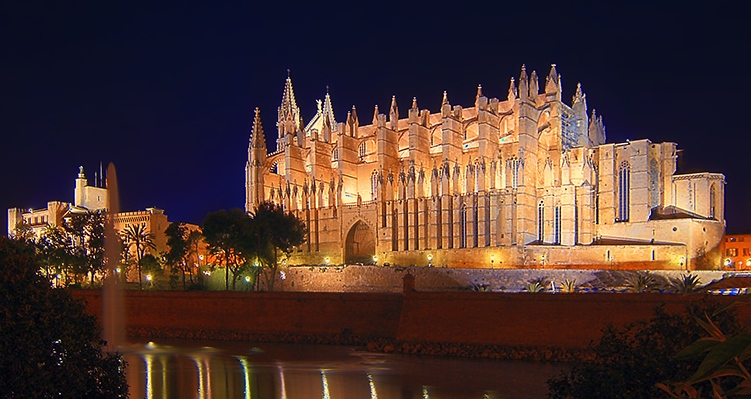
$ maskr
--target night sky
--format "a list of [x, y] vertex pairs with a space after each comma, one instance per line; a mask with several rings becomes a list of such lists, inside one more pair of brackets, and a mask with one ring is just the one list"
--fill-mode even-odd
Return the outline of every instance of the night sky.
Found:
[[395, 94], [403, 117], [415, 96], [419, 106], [437, 112], [444, 89], [453, 105], [472, 106], [478, 83], [486, 96], [505, 99], [510, 77], [518, 78], [522, 63], [545, 78], [553, 62], [562, 76], [564, 101], [569, 104], [577, 82], [581, 82], [590, 107], [603, 116], [609, 143], [648, 138], [654, 142], [673, 141], [684, 150], [679, 173], [720, 172], [726, 176], [726, 216], [729, 233], [751, 232], [751, 187], [747, 164], [751, 133], [745, 119], [751, 79], [746, 11], [717, 2], [629, 3], [628, 7], [612, 8], [604, 2], [570, 4], [490, 1], [406, 5], [383, 2], [328, 4], [309, 2], [299, 6], [285, 1], [232, 3], [183, 1], [173, 6], [136, 2], [7, 1], [0, 4], [0, 220], [5, 230], [8, 207], [41, 208], [50, 200], [72, 201], [78, 165], [83, 165], [91, 182], [101, 162], [116, 164], [123, 211], [155, 206], [166, 210], [170, 220], [200, 223], [207, 212], [244, 206], [244, 173], [253, 109], [259, 106], [269, 145], [276, 145], [276, 114], [288, 68], [305, 123], [315, 114], [316, 102], [329, 88], [337, 120], [342, 122], [353, 103], [363, 124], [369, 123], [375, 103], [384, 112]]

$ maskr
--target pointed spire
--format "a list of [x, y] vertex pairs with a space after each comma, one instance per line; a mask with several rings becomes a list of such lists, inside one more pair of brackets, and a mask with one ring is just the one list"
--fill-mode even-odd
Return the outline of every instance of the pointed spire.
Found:
[[482, 88], [481, 84], [478, 84], [476, 96], [476, 103], [479, 98], [483, 96], [482, 92]]
[[545, 93], [547, 94], [560, 93], [560, 76], [557, 72], [556, 68], [556, 64], [551, 64], [551, 69], [546, 79]]
[[392, 100], [390, 108], [389, 121], [391, 125], [391, 130], [396, 130], [399, 117], [398, 109], [395, 96], [396, 95], [392, 96]]
[[413, 96], [411, 109], [417, 110], [418, 108], [417, 104], [417, 100], [415, 96], [414, 98]]
[[522, 65], [522, 67], [519, 82], [519, 96], [520, 100], [525, 101], [529, 98], [529, 86], [528, 77], [525, 65]]
[[447, 95], [447, 91], [445, 91], [443, 92], [442, 105], [449, 104], [449, 101]]
[[539, 95], [539, 79], [536, 73], [536, 71], [532, 71], [531, 76], [530, 74], [529, 91], [529, 95], [532, 100], [536, 100], [538, 95]]
[[572, 101], [572, 105], [574, 105], [578, 103], [585, 103], [586, 99], [586, 95], [583, 92], [581, 87], [581, 83], [577, 83], [577, 86], [575, 94], [573, 97]]
[[373, 126], [377, 126], [378, 117], [379, 113], [379, 109], [377, 103], [374, 108], [374, 111], [372, 123]]
[[331, 100], [329, 92], [329, 87], [327, 84], [326, 89], [326, 94], [324, 99], [322, 111], [324, 120], [324, 124], [325, 124], [331, 127], [332, 131], [337, 131], [337, 123], [334, 116], [333, 106]]
[[251, 132], [251, 136], [250, 140], [252, 148], [266, 148], [265, 135], [264, 135], [260, 117], [260, 111], [258, 107], [256, 107], [254, 113], [255, 113], [252, 127]]
[[515, 79], [511, 76], [507, 99], [509, 102], [514, 101], [517, 97], [517, 89], [515, 83]]
[[285, 131], [285, 134], [293, 134], [301, 129], [301, 117], [299, 108], [296, 102], [289, 69], [287, 70], [288, 76], [285, 82], [281, 105], [278, 109], [278, 121], [292, 121], [294, 124], [294, 128], [295, 132], [289, 131]]

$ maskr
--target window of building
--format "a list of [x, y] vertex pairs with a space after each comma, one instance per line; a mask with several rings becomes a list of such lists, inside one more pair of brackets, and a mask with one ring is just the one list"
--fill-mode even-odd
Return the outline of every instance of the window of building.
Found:
[[554, 244], [560, 244], [561, 240], [561, 210], [560, 206], [556, 206], [554, 209]]
[[538, 240], [541, 244], [544, 240], [544, 202], [540, 201], [538, 205]]
[[466, 248], [467, 230], [467, 212], [466, 205], [462, 204], [460, 215], [460, 248]]
[[519, 175], [520, 163], [518, 159], [514, 158], [510, 160], [511, 178], [512, 188], [518, 188], [519, 182]]
[[367, 149], [366, 142], [364, 142], [360, 144], [359, 149], [359, 154], [360, 158], [364, 158], [367, 152]]
[[749, 254], [749, 249], [747, 248], [743, 248], [742, 251], [743, 256], [748, 256]]
[[332, 160], [334, 161], [338, 161], [339, 159], [339, 155], [338, 148], [334, 148], [332, 152]]
[[630, 184], [630, 167], [629, 162], [625, 161], [620, 164], [618, 175], [618, 221], [629, 221]]
[[378, 181], [378, 176], [377, 172], [374, 171], [371, 176], [371, 197], [374, 201], [375, 200], [377, 199]]
[[715, 186], [714, 184], [710, 187], [709, 198], [709, 203], [710, 207], [709, 212], [709, 216], [712, 220], [716, 218], [715, 209], [715, 198], [716, 194], [715, 190]]
[[736, 248], [730, 248], [726, 249], [726, 256], [730, 257], [734, 257], [738, 255], [738, 249]]

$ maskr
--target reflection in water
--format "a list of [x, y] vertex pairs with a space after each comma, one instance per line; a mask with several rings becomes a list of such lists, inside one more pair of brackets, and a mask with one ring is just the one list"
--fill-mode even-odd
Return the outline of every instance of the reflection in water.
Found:
[[150, 342], [146, 344], [135, 344], [121, 348], [128, 363], [127, 374], [131, 397], [152, 399], [163, 398], [190, 398], [201, 399], [236, 398], [315, 399], [364, 398], [398, 399], [475, 398], [543, 398], [547, 390], [545, 381], [562, 370], [562, 366], [538, 363], [413, 356], [364, 352], [350, 347], [303, 345], [264, 344], [262, 349], [241, 342], [216, 342], [209, 346], [197, 347], [195, 341], [170, 341], [172, 346]]

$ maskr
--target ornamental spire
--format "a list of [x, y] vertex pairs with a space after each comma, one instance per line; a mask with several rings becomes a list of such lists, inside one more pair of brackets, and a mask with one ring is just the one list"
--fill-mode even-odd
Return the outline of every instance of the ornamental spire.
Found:
[[294, 121], [296, 130], [300, 129], [300, 111], [296, 102], [289, 69], [287, 70], [288, 76], [285, 82], [285, 84], [281, 104], [278, 111], [278, 117], [279, 121]]
[[389, 121], [391, 125], [391, 130], [396, 130], [398, 122], [399, 116], [395, 95], [393, 97], [392, 95], [392, 100], [390, 108]]
[[417, 102], [417, 101], [416, 97], [413, 97], [412, 102], [411, 110], [412, 109], [418, 109]]
[[326, 89], [326, 93], [323, 104], [322, 111], [322, 115], [324, 119], [324, 123], [331, 127], [333, 131], [337, 131], [337, 123], [334, 116], [333, 107], [329, 92], [329, 88], [327, 84]]
[[374, 108], [374, 111], [372, 123], [373, 126], [377, 126], [378, 117], [379, 113], [379, 109], [377, 103]]
[[442, 105], [449, 104], [449, 101], [447, 97], [447, 91], [445, 91], [443, 92]]
[[517, 89], [515, 83], [515, 79], [511, 76], [507, 99], [509, 102], [514, 101], [517, 97]]
[[252, 148], [261, 148], [266, 149], [266, 144], [265, 137], [262, 126], [260, 116], [260, 111], [258, 107], [256, 107], [254, 113], [255, 113], [253, 123], [251, 130], [251, 136], [250, 138]]
[[586, 96], [583, 92], [581, 87], [581, 83], [577, 83], [577, 86], [576, 91], [574, 97], [573, 95], [572, 105], [579, 103], [584, 103], [586, 100]]
[[476, 95], [476, 103], [479, 98], [483, 96], [482, 92], [482, 88], [481, 84], [478, 84]]

